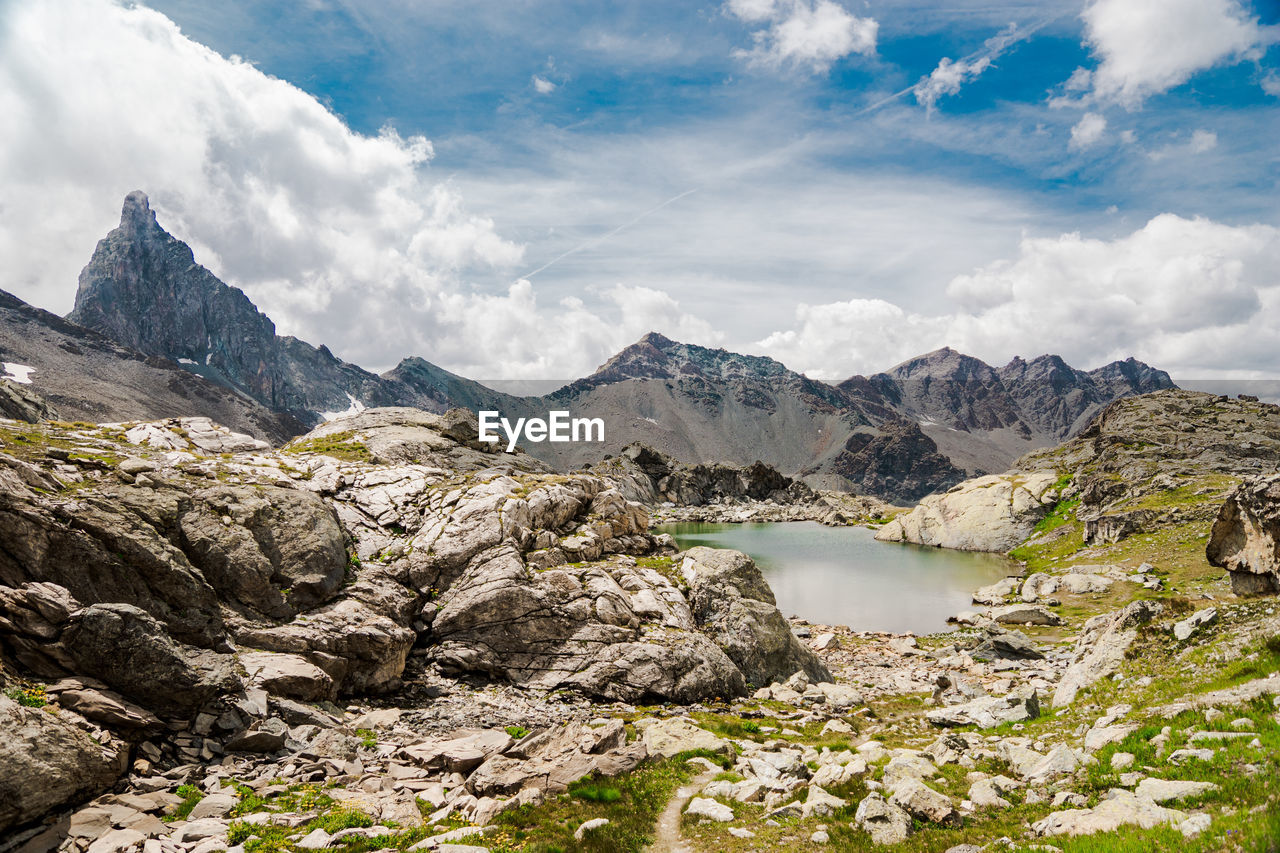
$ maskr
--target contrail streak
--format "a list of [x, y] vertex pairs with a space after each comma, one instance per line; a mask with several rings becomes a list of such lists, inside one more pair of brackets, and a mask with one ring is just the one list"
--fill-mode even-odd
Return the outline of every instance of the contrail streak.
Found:
[[[984, 57], [994, 60], [998, 58], [1014, 45], [1026, 40], [1038, 31], [1068, 15], [1068, 12], [1048, 17], [1027, 27], [1009, 34], [1008, 40], [994, 47], [986, 46], [962, 58], [958, 63], [971, 63]], [[915, 91], [921, 83], [920, 82], [892, 94], [853, 113], [852, 116], [860, 116], [874, 111]], [[1001, 38], [998, 34], [994, 39]]]
[[601, 236], [587, 241], [561, 254], [534, 270], [523, 275], [520, 279], [528, 279], [542, 272], [562, 260], [585, 249], [593, 247], [602, 243], [654, 213], [695, 192], [700, 188], [695, 187], [679, 194], [645, 211]]

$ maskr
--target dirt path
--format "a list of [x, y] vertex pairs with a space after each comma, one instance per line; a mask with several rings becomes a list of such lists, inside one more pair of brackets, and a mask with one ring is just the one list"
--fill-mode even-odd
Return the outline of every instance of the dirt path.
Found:
[[676, 790], [657, 822], [655, 829], [655, 841], [647, 848], [646, 853], [693, 853], [694, 849], [682, 836], [680, 828], [680, 819], [686, 805], [695, 794], [719, 772], [717, 768], [706, 770]]

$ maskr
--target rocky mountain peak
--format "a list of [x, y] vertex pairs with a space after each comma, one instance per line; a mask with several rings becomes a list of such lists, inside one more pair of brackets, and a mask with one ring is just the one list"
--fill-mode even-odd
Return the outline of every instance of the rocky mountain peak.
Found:
[[120, 224], [119, 228], [133, 234], [159, 228], [155, 213], [150, 207], [149, 198], [146, 193], [140, 190], [135, 190], [126, 196], [123, 203]]
[[944, 347], [903, 362], [886, 372], [897, 380], [914, 380], [941, 379], [964, 382], [974, 381], [989, 382], [996, 378], [996, 371], [989, 365], [977, 358], [957, 351], [949, 347]]

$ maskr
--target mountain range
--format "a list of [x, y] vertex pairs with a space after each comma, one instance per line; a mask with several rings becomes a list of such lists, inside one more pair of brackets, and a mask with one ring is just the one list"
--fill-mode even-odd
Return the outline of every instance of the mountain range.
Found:
[[380, 376], [337, 358], [328, 348], [277, 334], [273, 322], [242, 293], [197, 263], [190, 247], [161, 228], [145, 194], [134, 191], [124, 201], [120, 225], [100, 241], [81, 274], [74, 308], [65, 321], [6, 295], [0, 302], [0, 356], [36, 368], [31, 381], [62, 414], [100, 421], [199, 413], [265, 438], [280, 440], [346, 410], [387, 405], [411, 406], [437, 412], [453, 407], [496, 409], [509, 417], [543, 415], [552, 408], [606, 420], [604, 444], [530, 444], [528, 452], [562, 469], [583, 467], [638, 441], [686, 462], [718, 461], [745, 466], [759, 459], [816, 487], [855, 491], [907, 502], [981, 472], [1000, 471], [1028, 450], [1057, 444], [1077, 433], [1107, 402], [1174, 386], [1167, 374], [1130, 358], [1088, 372], [1075, 369], [1053, 354], [996, 367], [947, 348], [913, 358], [884, 372], [832, 384], [807, 378], [772, 359], [679, 343], [652, 332], [611, 358], [593, 373], [542, 397], [513, 397], [412, 356]]

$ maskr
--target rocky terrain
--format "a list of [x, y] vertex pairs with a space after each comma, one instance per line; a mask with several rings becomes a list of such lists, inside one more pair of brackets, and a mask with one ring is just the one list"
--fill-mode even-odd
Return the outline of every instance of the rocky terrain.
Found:
[[[410, 406], [439, 413], [451, 407], [499, 410], [511, 417], [545, 416], [550, 409], [570, 409], [576, 416], [601, 417], [608, 426], [603, 444], [534, 444], [525, 449], [562, 471], [581, 468], [638, 441], [688, 463], [717, 462], [744, 468], [760, 461], [815, 488], [848, 491], [906, 503], [958, 483], [970, 474], [1001, 471], [1025, 451], [1055, 444], [1075, 433], [1111, 399], [1171, 387], [1169, 376], [1131, 359], [1084, 373], [1052, 355], [997, 368], [945, 348], [870, 377], [857, 376], [836, 385], [809, 379], [771, 359], [677, 343], [653, 332], [620, 352], [593, 373], [543, 397], [514, 397], [453, 374], [415, 356], [379, 376], [337, 358], [326, 348], [276, 334], [274, 324], [238, 289], [227, 286], [196, 261], [190, 248], [160, 227], [144, 193], [134, 192], [125, 199], [120, 225], [100, 242], [80, 276], [75, 306], [68, 319], [141, 354], [171, 362], [233, 390], [304, 429], [332, 413], [377, 406]], [[59, 354], [50, 352], [26, 362], [50, 374]], [[204, 407], [183, 410], [237, 424]]]
[[716, 522], [813, 521], [838, 526], [881, 520], [902, 509], [876, 499], [827, 490], [816, 491], [760, 462], [742, 468], [723, 464], [685, 464], [644, 445], [634, 444], [623, 449], [621, 453], [591, 467], [592, 471], [614, 481], [624, 496], [650, 507], [655, 522], [684, 521]]
[[[803, 489], [770, 471], [686, 467], [641, 447], [582, 473], [560, 474], [525, 454], [489, 453], [468, 414], [380, 408], [331, 422], [278, 450], [199, 418], [88, 427], [5, 422], [0, 433], [0, 649], [7, 737], [0, 745], [0, 849], [190, 853], [318, 850], [874, 850], [1269, 850], [1280, 835], [1280, 621], [1273, 589], [1245, 580], [1233, 595], [1231, 575], [1272, 576], [1277, 499], [1268, 458], [1275, 407], [1172, 390], [1113, 405], [1074, 442], [1023, 462], [1021, 487], [1041, 506], [1010, 578], [978, 591], [953, 632], [923, 638], [785, 621], [750, 558], [700, 547], [678, 554], [632, 497], [769, 502]], [[1155, 513], [1118, 536], [1097, 521], [1143, 510]], [[966, 483], [956, 493], [1004, 488]]]

